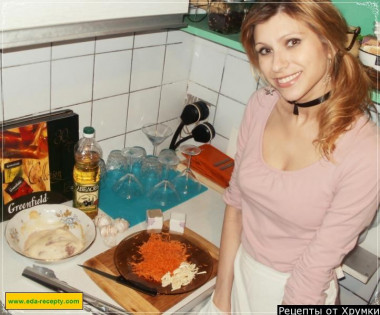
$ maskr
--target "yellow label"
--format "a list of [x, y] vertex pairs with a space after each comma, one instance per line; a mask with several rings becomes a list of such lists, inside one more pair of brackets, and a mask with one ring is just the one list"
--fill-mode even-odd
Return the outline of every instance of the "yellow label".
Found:
[[51, 292], [47, 293], [35, 292], [5, 292], [5, 309], [8, 310], [83, 310], [83, 293], [61, 293]]
[[97, 183], [93, 185], [81, 185], [75, 182], [74, 183], [74, 207], [78, 208], [81, 210], [85, 211], [89, 211], [98, 209], [99, 184]]

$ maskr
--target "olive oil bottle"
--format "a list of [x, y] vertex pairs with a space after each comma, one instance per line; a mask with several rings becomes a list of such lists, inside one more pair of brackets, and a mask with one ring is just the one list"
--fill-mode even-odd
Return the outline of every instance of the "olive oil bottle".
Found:
[[98, 214], [99, 194], [100, 170], [99, 163], [102, 156], [102, 149], [95, 139], [95, 131], [93, 127], [85, 127], [83, 130], [83, 136], [74, 147], [75, 161], [73, 172], [74, 189], [73, 204], [74, 207], [79, 209], [86, 213], [92, 220]]

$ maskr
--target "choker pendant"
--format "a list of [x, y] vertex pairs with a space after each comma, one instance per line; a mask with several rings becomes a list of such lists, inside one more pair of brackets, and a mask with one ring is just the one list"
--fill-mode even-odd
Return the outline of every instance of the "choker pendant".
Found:
[[294, 101], [289, 101], [287, 102], [294, 105], [293, 112], [294, 115], [299, 115], [299, 112], [298, 107], [304, 107], [302, 108], [310, 107], [321, 104], [322, 103], [328, 99], [330, 95], [330, 92], [329, 92], [324, 95], [316, 99], [312, 100], [308, 102], [302, 103], [298, 103]]

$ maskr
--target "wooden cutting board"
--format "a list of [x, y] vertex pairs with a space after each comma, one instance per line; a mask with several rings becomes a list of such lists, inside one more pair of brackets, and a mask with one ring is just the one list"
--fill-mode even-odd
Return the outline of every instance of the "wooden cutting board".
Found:
[[[172, 307], [191, 293], [190, 292], [174, 295], [160, 295], [153, 297], [119, 284], [113, 281], [90, 271], [85, 270], [89, 277], [106, 293], [129, 312], [134, 313], [148, 312], [158, 314], [164, 312]], [[114, 254], [116, 247], [114, 247], [84, 262], [84, 265], [92, 267], [115, 275], [119, 275], [118, 271], [114, 263]], [[213, 270], [209, 281], [216, 276], [219, 254], [219, 249], [214, 245], [195, 232], [185, 227], [184, 235], [196, 244], [201, 244], [204, 248], [208, 250], [214, 262], [213, 266]]]

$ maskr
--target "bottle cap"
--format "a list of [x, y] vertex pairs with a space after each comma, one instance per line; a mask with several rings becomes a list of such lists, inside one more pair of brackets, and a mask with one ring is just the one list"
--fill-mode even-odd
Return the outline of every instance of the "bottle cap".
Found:
[[95, 130], [93, 127], [89, 126], [85, 127], [84, 126], [83, 133], [84, 137], [90, 138], [94, 136]]

